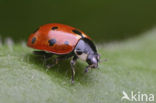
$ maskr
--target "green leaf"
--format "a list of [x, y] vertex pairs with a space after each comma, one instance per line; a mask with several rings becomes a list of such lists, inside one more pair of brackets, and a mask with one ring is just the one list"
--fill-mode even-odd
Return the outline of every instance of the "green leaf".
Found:
[[79, 61], [76, 65], [76, 79], [73, 85], [71, 83], [71, 71], [69, 63], [69, 60], [63, 61], [54, 67], [49, 69], [47, 69], [45, 65], [45, 61], [43, 57], [36, 56], [31, 53], [34, 50], [20, 44], [5, 44], [0, 47], [0, 103], [121, 103], [122, 91], [126, 91], [128, 92], [132, 91], [137, 92], [139, 91], [143, 93], [151, 93], [156, 94], [156, 62], [156, 39], [156, 30], [153, 30], [144, 34], [139, 37], [129, 39], [121, 42], [117, 42], [105, 44], [97, 44], [99, 52], [101, 56], [101, 61], [99, 65], [99, 69], [94, 69], [88, 72], [89, 73], [84, 73], [84, 69], [87, 64], [83, 62]]

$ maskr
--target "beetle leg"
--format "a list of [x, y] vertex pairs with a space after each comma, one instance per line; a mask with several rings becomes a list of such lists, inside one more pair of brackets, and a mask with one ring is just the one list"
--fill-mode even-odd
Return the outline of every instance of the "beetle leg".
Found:
[[53, 53], [49, 53], [44, 51], [33, 51], [33, 55], [34, 53], [35, 55], [43, 57], [43, 65], [46, 65], [48, 60], [53, 56]]
[[90, 69], [95, 68], [96, 68], [96, 65], [94, 64], [90, 65], [88, 65], [85, 70], [84, 72], [87, 73]]
[[34, 51], [32, 52], [36, 55], [43, 55], [47, 53], [44, 51]]
[[52, 53], [48, 53], [44, 51], [33, 51], [34, 54], [40, 56], [44, 56], [44, 59], [48, 60], [49, 58], [53, 56], [53, 54]]
[[70, 63], [72, 72], [72, 85], [74, 82], [75, 70], [74, 65], [75, 65], [77, 60], [77, 56], [75, 56], [71, 59]]
[[53, 64], [47, 64], [46, 66], [48, 69], [54, 67], [57, 63], [58, 65], [58, 58], [55, 59]]
[[84, 72], [87, 73], [90, 67], [91, 66], [87, 66]]
[[54, 60], [54, 64], [48, 64], [47, 67], [48, 68], [54, 67], [57, 63], [58, 64], [59, 61], [64, 60], [69, 58], [71, 56], [60, 56], [56, 57], [56, 59]]
[[88, 69], [91, 69], [93, 65], [88, 65], [85, 70], [84, 72], [86, 73], [90, 70]]

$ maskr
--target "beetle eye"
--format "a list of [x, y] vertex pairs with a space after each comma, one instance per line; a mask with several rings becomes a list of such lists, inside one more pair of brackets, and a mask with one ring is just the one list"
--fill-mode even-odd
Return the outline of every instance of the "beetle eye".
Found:
[[78, 50], [75, 52], [79, 55], [81, 55], [83, 52], [79, 50]]

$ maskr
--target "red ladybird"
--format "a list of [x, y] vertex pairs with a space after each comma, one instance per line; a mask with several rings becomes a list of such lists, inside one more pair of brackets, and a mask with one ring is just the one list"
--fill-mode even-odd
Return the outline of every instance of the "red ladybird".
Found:
[[73, 57], [70, 62], [72, 71], [72, 82], [74, 82], [74, 78], [75, 72], [74, 66], [76, 62], [77, 59], [79, 58], [87, 62], [89, 65], [86, 67], [85, 72], [88, 72], [88, 69], [92, 68], [96, 68], [98, 67], [99, 57], [95, 46], [91, 40], [90, 37], [80, 30], [70, 26], [62, 24], [56, 23], [52, 23], [50, 24], [46, 24], [42, 26], [41, 26], [33, 33], [30, 36], [27, 43], [28, 46], [35, 49], [42, 50], [33, 52], [36, 54], [42, 54], [48, 56], [46, 57], [50, 57], [53, 55], [57, 55], [56, 62], [56, 63], [61, 59]]

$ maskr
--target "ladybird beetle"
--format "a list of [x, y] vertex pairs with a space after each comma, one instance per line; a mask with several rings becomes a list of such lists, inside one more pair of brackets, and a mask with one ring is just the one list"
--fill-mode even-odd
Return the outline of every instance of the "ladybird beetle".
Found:
[[[87, 71], [92, 68], [97, 68], [98, 66], [99, 59], [99, 55], [95, 46], [90, 37], [80, 30], [70, 26], [62, 24], [56, 23], [49, 23], [51, 24], [46, 24], [41, 26], [30, 35], [28, 39], [27, 45], [32, 48], [39, 50], [41, 51], [34, 51], [35, 54], [44, 54], [47, 58], [52, 56], [53, 55], [57, 55], [55, 62], [56, 61], [55, 65], [56, 64], [57, 64], [59, 60], [64, 59], [70, 58], [72, 57], [71, 61], [70, 61], [72, 73], [72, 83], [74, 82], [74, 78], [75, 72], [74, 66], [78, 58], [87, 62], [88, 64], [88, 65], [85, 70], [85, 72], [89, 72]], [[51, 67], [53, 65], [48, 65], [48, 67]]]

